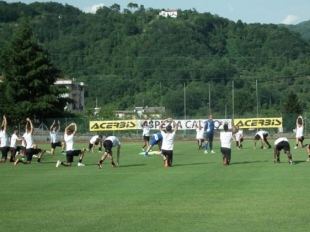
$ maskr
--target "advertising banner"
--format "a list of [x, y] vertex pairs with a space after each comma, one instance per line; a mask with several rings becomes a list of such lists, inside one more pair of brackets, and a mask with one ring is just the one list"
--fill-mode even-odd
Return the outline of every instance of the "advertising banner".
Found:
[[244, 129], [249, 128], [282, 128], [283, 126], [282, 119], [281, 117], [279, 118], [256, 118], [238, 119], [234, 119], [234, 125]]
[[114, 121], [90, 121], [89, 124], [90, 131], [108, 131], [127, 130], [132, 130], [137, 129], [137, 120], [116, 120]]
[[[195, 119], [181, 120], [176, 119], [174, 120], [178, 126], [178, 130], [192, 130], [196, 129], [193, 125], [198, 124], [199, 120]], [[231, 128], [231, 124], [232, 120], [230, 119], [213, 119], [215, 125], [215, 129], [223, 129], [223, 125], [225, 122], [228, 123], [230, 130]], [[163, 120], [147, 120], [151, 129], [158, 130], [158, 128], [162, 121], [165, 121]], [[142, 129], [142, 128], [141, 124], [146, 120], [138, 120], [137, 125], [138, 123], [138, 129]], [[201, 126], [204, 127], [204, 122], [208, 120], [206, 119], [201, 119]], [[170, 122], [163, 124], [163, 128], [164, 128], [171, 123]]]

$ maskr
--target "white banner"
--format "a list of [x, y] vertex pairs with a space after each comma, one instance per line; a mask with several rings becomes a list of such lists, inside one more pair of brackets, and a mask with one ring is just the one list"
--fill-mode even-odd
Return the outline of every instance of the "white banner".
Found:
[[[198, 124], [199, 120], [195, 119], [181, 120], [176, 119], [174, 120], [178, 125], [178, 130], [194, 130], [197, 128], [192, 125]], [[228, 123], [230, 130], [232, 127], [232, 120], [230, 119], [213, 119], [215, 127], [215, 129], [223, 129], [223, 127], [224, 123]], [[147, 120], [152, 130], [158, 130], [158, 128], [162, 121], [165, 121], [163, 120], [153, 120], [153, 119], [150, 121], [151, 120]], [[142, 129], [142, 128], [141, 124], [146, 120], [138, 120], [138, 129]], [[201, 126], [204, 127], [204, 122], [208, 120], [209, 119], [201, 119]], [[171, 123], [170, 122], [163, 124], [163, 128], [164, 128]]]

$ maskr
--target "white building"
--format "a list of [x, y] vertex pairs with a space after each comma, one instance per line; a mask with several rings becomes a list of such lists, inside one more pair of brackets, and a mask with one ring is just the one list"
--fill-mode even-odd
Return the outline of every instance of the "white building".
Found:
[[73, 111], [77, 111], [79, 112], [84, 111], [85, 106], [84, 101], [84, 95], [86, 84], [85, 86], [84, 82], [77, 82], [74, 78], [72, 79], [57, 79], [57, 82], [56, 80], [55, 85], [65, 86], [69, 91], [69, 93], [63, 95], [63, 97], [67, 97], [72, 99], [73, 101], [74, 99], [74, 104], [71, 104], [67, 106], [66, 110]]
[[165, 11], [161, 11], [159, 14], [159, 16], [162, 16], [167, 18], [168, 17], [177, 18], [177, 15], [178, 13], [176, 9], [168, 9]]

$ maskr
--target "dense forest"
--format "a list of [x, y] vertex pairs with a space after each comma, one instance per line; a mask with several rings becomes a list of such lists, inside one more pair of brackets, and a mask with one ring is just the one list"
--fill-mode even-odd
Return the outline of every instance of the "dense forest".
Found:
[[135, 106], [165, 106], [168, 114], [179, 117], [184, 115], [199, 117], [206, 115], [208, 111], [221, 115], [246, 115], [279, 116], [286, 109], [282, 106], [289, 93], [296, 93], [302, 104], [303, 111], [307, 111], [310, 98], [308, 93], [310, 70], [310, 48], [308, 40], [286, 27], [272, 24], [247, 24], [240, 21], [235, 22], [211, 13], [199, 13], [195, 9], [179, 10], [177, 18], [159, 16], [161, 9], [148, 8], [130, 2], [125, 10], [117, 4], [99, 8], [95, 14], [86, 13], [72, 6], [52, 2], [25, 4], [0, 2], [0, 51], [4, 49], [23, 18], [28, 17], [38, 43], [43, 45], [48, 52], [54, 65], [62, 71], [61, 76], [85, 82], [87, 86], [86, 97], [86, 108], [94, 108], [96, 100], [99, 107], [122, 110], [131, 109]]

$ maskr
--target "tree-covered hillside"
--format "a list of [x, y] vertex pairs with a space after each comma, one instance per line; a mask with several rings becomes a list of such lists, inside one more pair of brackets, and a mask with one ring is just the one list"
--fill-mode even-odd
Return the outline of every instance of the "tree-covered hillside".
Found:
[[306, 21], [300, 23], [296, 25], [280, 25], [283, 26], [287, 27], [290, 30], [301, 34], [301, 37], [307, 41], [309, 41], [310, 39], [310, 20]]
[[[53, 63], [63, 71], [62, 75], [82, 81], [88, 86], [86, 96], [86, 108], [94, 107], [97, 98], [99, 107], [107, 107], [112, 105], [116, 109], [133, 109], [134, 105], [165, 106], [171, 115], [180, 115], [203, 116], [212, 106], [212, 112], [221, 115], [232, 114], [232, 91], [234, 95], [234, 114], [239, 115], [251, 114], [278, 115], [283, 111], [282, 103], [290, 90], [297, 93], [306, 110], [310, 97], [307, 93], [310, 86], [308, 79], [310, 72], [309, 44], [298, 34], [278, 25], [247, 24], [240, 21], [236, 22], [208, 13], [198, 13], [195, 9], [178, 11], [178, 18], [167, 18], [158, 16], [161, 9], [147, 8], [130, 3], [127, 9], [121, 9], [118, 4], [98, 9], [96, 14], [85, 13], [71, 6], [54, 3], [35, 3], [29, 4], [0, 2], [0, 50], [6, 47], [14, 30], [18, 27], [22, 17], [28, 16], [38, 42], [43, 44], [51, 56]], [[183, 111], [186, 103], [186, 112]], [[258, 110], [256, 103], [258, 98]]]

